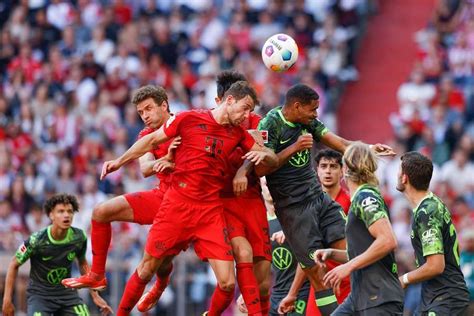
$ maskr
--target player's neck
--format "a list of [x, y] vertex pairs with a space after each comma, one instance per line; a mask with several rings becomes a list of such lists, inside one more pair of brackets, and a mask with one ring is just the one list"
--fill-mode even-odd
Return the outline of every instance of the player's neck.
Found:
[[323, 187], [323, 189], [334, 201], [340, 191], [341, 187], [340, 185], [335, 185], [331, 187]]
[[417, 207], [422, 200], [428, 195], [430, 191], [426, 190], [417, 190], [412, 187], [407, 187], [404, 192], [403, 192], [410, 204], [412, 208], [413, 208]]
[[53, 225], [51, 227], [50, 233], [51, 231], [51, 237], [56, 241], [60, 241], [66, 238], [69, 228], [65, 229], [63, 229], [57, 226]]
[[294, 117], [293, 112], [291, 108], [284, 106], [283, 106], [281, 110], [281, 112], [286, 120], [290, 122], [295, 123], [297, 121], [295, 115]]

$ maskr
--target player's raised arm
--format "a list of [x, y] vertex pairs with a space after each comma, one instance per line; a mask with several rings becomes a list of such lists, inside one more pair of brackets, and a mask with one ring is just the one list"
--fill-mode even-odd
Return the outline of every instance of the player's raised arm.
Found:
[[107, 161], [104, 163], [101, 174], [101, 181], [108, 174], [113, 172], [119, 169], [124, 165], [129, 162], [142, 156], [151, 150], [158, 145], [168, 140], [169, 138], [165, 133], [162, 127], [154, 132], [145, 136], [138, 140], [122, 155], [115, 160]]

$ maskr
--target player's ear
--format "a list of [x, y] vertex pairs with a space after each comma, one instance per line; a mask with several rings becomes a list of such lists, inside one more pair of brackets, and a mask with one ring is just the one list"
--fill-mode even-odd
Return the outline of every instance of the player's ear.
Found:
[[216, 104], [219, 105], [221, 103], [221, 99], [219, 97], [215, 97], [214, 99]]

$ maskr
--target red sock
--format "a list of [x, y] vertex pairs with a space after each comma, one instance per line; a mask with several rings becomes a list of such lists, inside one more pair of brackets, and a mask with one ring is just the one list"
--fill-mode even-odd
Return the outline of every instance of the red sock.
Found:
[[236, 273], [238, 284], [246, 305], [249, 315], [261, 315], [261, 311], [259, 289], [255, 276], [253, 272], [253, 263], [237, 263], [236, 268]]
[[118, 316], [122, 316], [129, 315], [141, 297], [148, 282], [147, 280], [142, 280], [138, 275], [137, 271], [135, 271], [128, 281], [125, 288], [123, 295], [118, 308], [117, 313]]
[[171, 263], [169, 269], [163, 272], [159, 271], [157, 273], [156, 287], [158, 288], [159, 292], [163, 292], [167, 286], [169, 282], [171, 273], [173, 269], [173, 265]]
[[270, 295], [260, 295], [260, 301], [261, 311], [263, 316], [268, 316], [268, 315], [270, 311]]
[[91, 241], [93, 257], [91, 271], [101, 276], [105, 275], [105, 269], [107, 257], [108, 249], [110, 245], [112, 232], [111, 231], [111, 223], [100, 223], [92, 219], [91, 224]]
[[208, 316], [220, 316], [227, 308], [231, 303], [234, 297], [234, 290], [230, 291], [225, 291], [221, 289], [219, 285], [217, 285], [211, 299], [210, 307], [208, 312]]

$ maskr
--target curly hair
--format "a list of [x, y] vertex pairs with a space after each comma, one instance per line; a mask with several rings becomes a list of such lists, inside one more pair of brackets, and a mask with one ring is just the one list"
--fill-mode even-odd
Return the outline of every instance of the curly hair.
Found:
[[48, 216], [55, 207], [59, 204], [66, 204], [64, 205], [70, 204], [72, 207], [74, 212], [78, 212], [79, 210], [79, 204], [76, 197], [72, 195], [64, 193], [63, 194], [59, 194], [55, 195], [50, 198], [45, 202], [43, 207], [45, 211]]
[[165, 89], [160, 86], [147, 85], [142, 87], [141, 87], [134, 92], [132, 98], [132, 103], [136, 106], [141, 102], [151, 97], [157, 105], [161, 105], [164, 100], [167, 104], [167, 109], [169, 113], [168, 97]]

